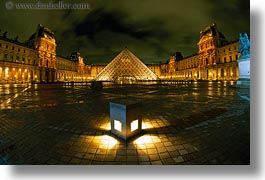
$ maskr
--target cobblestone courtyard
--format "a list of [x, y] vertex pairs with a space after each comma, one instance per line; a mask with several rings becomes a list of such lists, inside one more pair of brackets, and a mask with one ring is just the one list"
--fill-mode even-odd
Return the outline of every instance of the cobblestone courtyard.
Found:
[[[101, 164], [160, 165], [183, 164], [250, 164], [250, 115], [249, 89], [239, 89], [230, 86], [230, 82], [223, 83], [213, 82], [183, 82], [172, 84], [135, 85], [105, 86], [101, 92], [93, 92], [90, 88], [79, 86], [65, 86], [58, 84], [6, 85], [0, 85], [0, 164], [71, 164], [76, 165]], [[109, 112], [109, 102], [123, 98], [132, 99], [143, 102], [143, 132], [126, 143], [110, 133]]]

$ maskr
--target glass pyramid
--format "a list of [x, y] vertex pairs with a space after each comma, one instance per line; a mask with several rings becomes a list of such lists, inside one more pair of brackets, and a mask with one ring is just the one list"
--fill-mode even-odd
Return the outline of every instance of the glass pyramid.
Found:
[[120, 52], [104, 69], [100, 72], [96, 78], [96, 81], [119, 81], [123, 82], [130, 81], [141, 81], [156, 80], [158, 79], [156, 74], [151, 71], [146, 65], [129, 50], [126, 48]]

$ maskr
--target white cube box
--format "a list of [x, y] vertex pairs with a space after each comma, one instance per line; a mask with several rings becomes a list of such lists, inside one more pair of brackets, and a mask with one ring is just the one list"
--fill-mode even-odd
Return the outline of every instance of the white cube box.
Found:
[[141, 111], [142, 107], [142, 103], [134, 103], [127, 101], [117, 102], [110, 102], [110, 116], [111, 128], [111, 132], [117, 136], [125, 140], [127, 140], [133, 136], [141, 132], [142, 128], [142, 113]]

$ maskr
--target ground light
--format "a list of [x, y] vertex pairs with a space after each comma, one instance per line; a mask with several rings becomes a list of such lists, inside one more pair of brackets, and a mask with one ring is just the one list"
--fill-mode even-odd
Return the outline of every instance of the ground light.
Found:
[[110, 102], [110, 113], [111, 133], [112, 133], [117, 136], [123, 139], [123, 140], [127, 140], [133, 136], [140, 133], [142, 130], [142, 112], [141, 114], [142, 103], [137, 103], [129, 101], [124, 100], [121, 102], [117, 102], [119, 103]]

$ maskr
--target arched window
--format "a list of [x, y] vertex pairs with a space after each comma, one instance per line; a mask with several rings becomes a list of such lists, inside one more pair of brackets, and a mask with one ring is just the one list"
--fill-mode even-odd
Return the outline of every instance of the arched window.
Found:
[[208, 58], [204, 59], [206, 60], [206, 65], [210, 64], [209, 63]]

